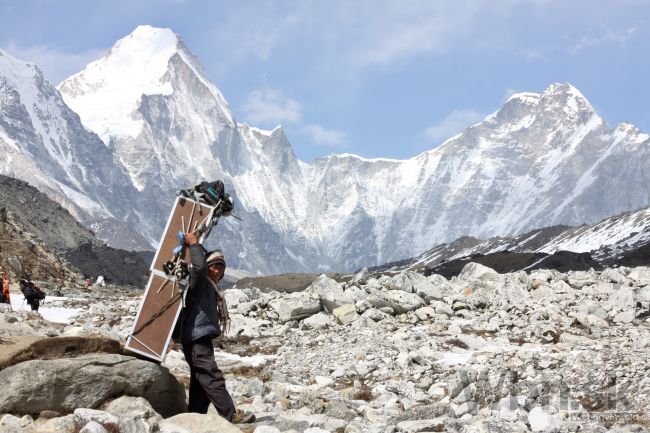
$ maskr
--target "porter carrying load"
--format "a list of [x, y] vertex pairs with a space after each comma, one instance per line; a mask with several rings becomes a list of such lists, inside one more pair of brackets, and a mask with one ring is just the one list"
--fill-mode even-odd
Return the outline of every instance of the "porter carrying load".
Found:
[[203, 182], [193, 188], [183, 190], [178, 193], [150, 269], [150, 277], [132, 329], [126, 340], [125, 349], [158, 362], [163, 361], [177, 320], [184, 302], [189, 273], [189, 255], [185, 248], [184, 233], [194, 233], [202, 244], [222, 217], [230, 215], [233, 208], [232, 198], [225, 192], [223, 182], [219, 181], [213, 182]]

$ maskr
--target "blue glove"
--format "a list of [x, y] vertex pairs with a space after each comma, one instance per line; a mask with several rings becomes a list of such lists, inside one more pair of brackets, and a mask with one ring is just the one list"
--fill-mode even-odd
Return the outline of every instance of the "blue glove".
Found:
[[185, 247], [184, 242], [184, 233], [180, 230], [177, 235], [177, 237], [179, 242], [178, 246], [175, 247], [173, 251], [173, 255], [180, 255]]

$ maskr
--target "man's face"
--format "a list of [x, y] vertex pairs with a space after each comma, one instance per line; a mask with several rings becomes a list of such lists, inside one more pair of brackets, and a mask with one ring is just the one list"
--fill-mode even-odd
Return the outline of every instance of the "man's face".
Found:
[[208, 268], [208, 276], [213, 280], [218, 282], [222, 279], [225, 271], [225, 267], [221, 265], [213, 265]]

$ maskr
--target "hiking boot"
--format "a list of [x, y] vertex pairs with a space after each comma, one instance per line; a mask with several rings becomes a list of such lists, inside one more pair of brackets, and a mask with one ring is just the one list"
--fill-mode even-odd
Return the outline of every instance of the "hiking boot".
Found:
[[255, 415], [253, 413], [247, 412], [237, 409], [231, 421], [232, 424], [242, 424], [253, 423], [256, 419]]

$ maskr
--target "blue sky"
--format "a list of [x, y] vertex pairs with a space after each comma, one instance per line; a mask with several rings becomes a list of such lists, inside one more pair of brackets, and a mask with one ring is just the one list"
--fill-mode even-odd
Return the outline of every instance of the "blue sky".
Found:
[[585, 1], [525, 0], [446, 0], [248, 1], [204, 1], [180, 0], [140, 1], [4, 0], [0, 5], [0, 47], [13, 55], [37, 63], [50, 81], [55, 84], [104, 54], [116, 40], [130, 33], [137, 25], [146, 24], [174, 29], [197, 56], [229, 102], [238, 120], [266, 129], [282, 123], [299, 158], [308, 162], [325, 154], [348, 152], [367, 157], [408, 158], [438, 146], [441, 142], [499, 108], [511, 93], [522, 91], [540, 92], [553, 82], [569, 82], [579, 88], [611, 126], [624, 120], [650, 132], [650, 28], [650, 0]]

